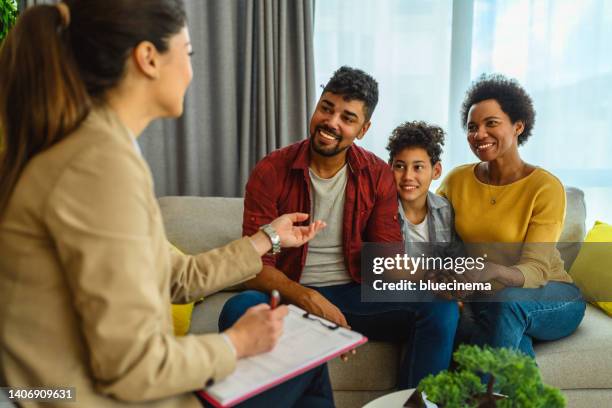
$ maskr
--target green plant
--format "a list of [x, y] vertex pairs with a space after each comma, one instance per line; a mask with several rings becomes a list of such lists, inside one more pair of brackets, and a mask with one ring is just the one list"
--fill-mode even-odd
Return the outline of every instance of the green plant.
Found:
[[0, 45], [8, 33], [9, 29], [14, 25], [17, 17], [18, 11], [16, 0], [0, 0]]
[[[417, 390], [426, 394], [428, 399], [441, 407], [448, 408], [470, 407], [479, 408], [491, 407], [506, 408], [541, 408], [561, 408], [565, 406], [565, 400], [559, 390], [543, 384], [539, 371], [533, 359], [519, 352], [503, 348], [495, 349], [489, 347], [481, 348], [477, 346], [462, 345], [453, 355], [457, 365], [457, 371], [445, 371], [433, 376], [428, 376], [420, 382]], [[486, 386], [482, 384], [479, 375], [486, 379]]]
[[429, 400], [445, 407], [462, 407], [466, 406], [466, 402], [470, 400], [473, 395], [477, 395], [484, 392], [485, 387], [481, 382], [479, 377], [470, 371], [452, 372], [444, 371], [435, 376], [429, 376], [422, 380], [419, 385], [419, 390], [425, 392]]

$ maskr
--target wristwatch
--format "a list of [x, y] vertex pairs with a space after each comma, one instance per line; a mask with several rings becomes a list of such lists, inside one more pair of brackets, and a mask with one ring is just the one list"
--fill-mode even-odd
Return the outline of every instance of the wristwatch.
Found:
[[260, 227], [260, 230], [264, 232], [268, 237], [270, 240], [272, 244], [272, 255], [275, 255], [281, 252], [280, 237], [276, 231], [271, 225], [272, 224], [267, 224]]

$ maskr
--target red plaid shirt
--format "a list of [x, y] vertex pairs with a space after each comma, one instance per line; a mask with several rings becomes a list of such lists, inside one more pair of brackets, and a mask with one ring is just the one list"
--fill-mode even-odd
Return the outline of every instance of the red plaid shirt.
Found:
[[[398, 203], [396, 190], [389, 165], [370, 152], [352, 144], [347, 153], [349, 172], [345, 194], [342, 241], [345, 264], [351, 277], [357, 282], [361, 282], [360, 265], [360, 250], [363, 242], [403, 242], [398, 217]], [[293, 144], [273, 152], [261, 160], [253, 170], [246, 186], [243, 221], [243, 235], [252, 235], [263, 225], [286, 213], [299, 212], [310, 214], [311, 208], [309, 165], [310, 161], [310, 143], [309, 139]], [[308, 248], [307, 244], [299, 248], [286, 248], [277, 256], [267, 255], [263, 256], [263, 263], [277, 268], [285, 273], [291, 279], [299, 282], [306, 259]]]

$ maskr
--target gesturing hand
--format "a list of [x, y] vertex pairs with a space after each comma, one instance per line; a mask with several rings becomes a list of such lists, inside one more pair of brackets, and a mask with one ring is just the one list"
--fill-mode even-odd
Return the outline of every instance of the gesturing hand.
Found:
[[276, 230], [280, 238], [281, 247], [298, 247], [304, 244], [313, 238], [321, 230], [326, 226], [325, 222], [318, 220], [313, 222], [307, 226], [295, 226], [294, 223], [305, 221], [310, 215], [303, 213], [292, 213], [282, 215], [271, 222], [271, 226]]

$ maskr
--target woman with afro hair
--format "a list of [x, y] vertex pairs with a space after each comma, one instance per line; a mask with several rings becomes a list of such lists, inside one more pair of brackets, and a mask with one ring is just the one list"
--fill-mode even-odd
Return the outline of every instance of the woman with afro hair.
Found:
[[473, 282], [491, 282], [496, 292], [491, 302], [472, 302], [470, 306], [475, 324], [471, 334], [471, 343], [517, 349], [534, 358], [533, 340], [555, 340], [572, 334], [581, 322], [586, 307], [579, 290], [573, 283], [556, 248], [563, 226], [566, 202], [565, 191], [560, 181], [548, 171], [522, 160], [518, 148], [531, 137], [535, 119], [535, 112], [532, 100], [518, 82], [499, 75], [484, 75], [467, 91], [462, 107], [461, 116], [469, 147], [479, 160], [475, 163], [459, 166], [449, 173], [437, 191], [451, 202], [455, 211], [455, 228], [472, 256], [483, 256], [482, 248], [494, 244], [495, 251], [488, 251], [484, 269], [465, 272], [464, 278]]

